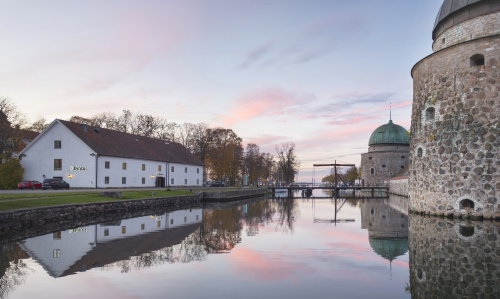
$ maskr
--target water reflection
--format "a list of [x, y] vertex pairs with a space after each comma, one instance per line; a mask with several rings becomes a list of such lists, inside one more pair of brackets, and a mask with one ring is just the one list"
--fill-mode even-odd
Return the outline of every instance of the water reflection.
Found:
[[[126, 284], [139, 283], [154, 297], [159, 294], [162, 283], [143, 273], [160, 273], [159, 278], [169, 277], [165, 281], [175, 298], [188, 298], [192, 297], [219, 298], [227, 285], [232, 285], [222, 297], [228, 297], [236, 289], [251, 287], [254, 293], [242, 294], [240, 298], [266, 297], [266, 294], [281, 294], [283, 298], [319, 297], [326, 293], [353, 298], [399, 298], [411, 296], [415, 298], [500, 298], [498, 291], [500, 244], [497, 239], [498, 228], [495, 223], [458, 221], [440, 218], [426, 218], [407, 214], [408, 199], [389, 195], [386, 199], [361, 199], [351, 198], [335, 201], [331, 199], [298, 198], [249, 199], [238, 202], [205, 204], [203, 209], [184, 210], [141, 217], [111, 221], [55, 232], [0, 246], [0, 298], [15, 297], [25, 297], [30, 288], [44, 290], [52, 296], [56, 289], [33, 281], [43, 281], [43, 277], [53, 277], [54, 286], [59, 288], [88, 282], [87, 278], [106, 277], [108, 281], [126, 288], [131, 295], [135, 291]], [[334, 218], [336, 210], [339, 219], [352, 219], [356, 221], [337, 224], [327, 221], [319, 222], [315, 218], [328, 219]], [[188, 288], [194, 280], [201, 287], [193, 289]], [[215, 292], [204, 293], [216, 283]], [[181, 295], [189, 289], [191, 296]], [[367, 287], [358, 288], [360, 283]]]
[[415, 215], [410, 216], [410, 280], [412, 298], [500, 298], [500, 244], [498, 236], [500, 223], [496, 222], [462, 221], [455, 221], [451, 219], [432, 218]]

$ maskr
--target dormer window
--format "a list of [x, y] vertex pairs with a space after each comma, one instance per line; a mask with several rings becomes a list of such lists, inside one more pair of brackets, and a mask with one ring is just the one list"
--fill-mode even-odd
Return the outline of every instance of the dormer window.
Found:
[[470, 65], [471, 67], [476, 66], [480, 66], [485, 64], [485, 62], [484, 55], [480, 54], [474, 54], [470, 59]]

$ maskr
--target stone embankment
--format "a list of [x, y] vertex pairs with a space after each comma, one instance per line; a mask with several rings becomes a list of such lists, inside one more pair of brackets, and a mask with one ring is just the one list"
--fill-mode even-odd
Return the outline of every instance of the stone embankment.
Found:
[[110, 221], [139, 217], [154, 214], [173, 211], [181, 209], [198, 208], [202, 208], [203, 193], [190, 196], [168, 197], [134, 200], [105, 202], [84, 204], [67, 205], [26, 209], [22, 209], [11, 211], [0, 212], [0, 243], [4, 244], [9, 242], [22, 240], [28, 238], [53, 232]]
[[122, 219], [141, 216], [156, 212], [160, 210], [166, 210], [170, 211], [198, 207], [203, 207], [203, 201], [218, 202], [226, 202], [265, 195], [265, 189], [249, 189], [249, 190], [209, 192], [197, 192], [196, 195], [172, 197], [162, 197], [143, 199], [116, 201], [107, 201], [95, 203], [77, 204], [21, 209], [17, 210], [0, 212], [0, 241], [6, 235], [17, 235], [16, 231], [27, 231], [27, 234], [18, 239], [28, 238], [31, 231], [38, 232], [41, 227], [58, 230], [68, 226], [81, 226], [98, 223], [115, 219]]
[[259, 197], [266, 195], [266, 189], [261, 189], [245, 189], [233, 191], [217, 191], [203, 192], [203, 202], [227, 202], [242, 199], [248, 198]]

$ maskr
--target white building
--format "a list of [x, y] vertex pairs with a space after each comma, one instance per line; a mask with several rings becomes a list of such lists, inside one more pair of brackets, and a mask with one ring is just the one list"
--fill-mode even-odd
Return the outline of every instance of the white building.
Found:
[[204, 164], [181, 144], [107, 129], [98, 128], [57, 119], [20, 152], [21, 162], [25, 170], [24, 175], [24, 180], [42, 180], [46, 178], [60, 178], [68, 182], [72, 188], [110, 188], [182, 186], [203, 186], [203, 170]]
[[203, 210], [199, 209], [178, 210], [173, 212], [97, 224], [35, 237], [19, 242], [20, 246], [34, 259], [53, 277], [60, 277], [75, 273], [77, 271], [84, 271], [97, 266], [102, 266], [134, 256], [179, 244], [202, 224]]

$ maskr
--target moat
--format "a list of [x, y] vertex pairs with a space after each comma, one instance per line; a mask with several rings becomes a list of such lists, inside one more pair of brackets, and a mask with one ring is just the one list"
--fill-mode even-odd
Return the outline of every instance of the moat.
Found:
[[210, 203], [202, 207], [155, 214], [57, 230], [45, 227], [28, 239], [18, 240], [12, 235], [1, 239], [0, 298], [164, 298], [316, 298], [323, 297], [346, 298], [500, 298], [500, 260], [499, 221], [459, 221], [448, 218], [430, 217], [408, 214], [408, 199], [390, 195], [384, 199], [342, 199], [332, 200], [329, 191], [315, 190], [313, 195], [322, 199], [302, 198], [300, 193], [295, 193], [296, 198], [259, 198], [224, 204]]

